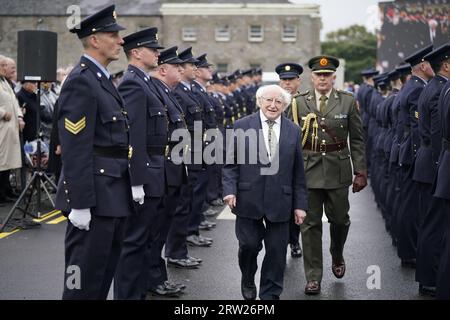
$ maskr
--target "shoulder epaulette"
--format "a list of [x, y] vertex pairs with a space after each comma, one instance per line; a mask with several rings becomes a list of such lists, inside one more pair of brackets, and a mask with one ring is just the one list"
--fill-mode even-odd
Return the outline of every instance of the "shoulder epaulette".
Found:
[[337, 92], [340, 93], [348, 95], [353, 97], [355, 95], [351, 92], [347, 91], [338, 89]]
[[303, 96], [308, 95], [310, 91], [308, 90], [306, 90], [306, 91], [299, 94], [299, 95]]

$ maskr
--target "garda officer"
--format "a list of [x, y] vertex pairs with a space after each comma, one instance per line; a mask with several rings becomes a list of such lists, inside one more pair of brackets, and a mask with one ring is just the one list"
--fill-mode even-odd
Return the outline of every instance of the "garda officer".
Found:
[[[170, 225], [161, 232], [159, 252], [165, 243], [165, 253], [168, 265], [183, 268], [197, 268], [203, 260], [189, 256], [186, 244], [187, 225], [189, 220], [189, 210], [188, 212], [178, 210], [183, 204], [183, 194], [188, 184], [187, 169], [184, 164], [179, 164], [175, 165], [172, 155], [168, 155], [166, 163], [166, 167], [170, 170], [166, 170], [166, 174], [169, 187], [168, 193], [164, 200], [163, 215], [173, 217]], [[168, 108], [172, 124], [169, 129], [169, 136], [171, 136], [173, 131], [177, 129], [188, 130], [190, 125], [187, 122], [187, 115], [175, 96], [174, 92], [182, 80], [184, 75], [182, 65], [188, 61], [185, 56], [182, 60], [177, 53], [177, 47], [175, 46], [161, 52], [158, 69], [152, 73], [155, 86]], [[180, 169], [182, 169], [183, 179], [180, 179]], [[164, 267], [162, 274], [167, 273]], [[189, 152], [189, 149], [185, 149], [184, 152]]]
[[436, 74], [429, 82], [423, 90], [418, 102], [418, 110], [420, 142], [420, 147], [418, 151], [415, 165], [413, 179], [419, 186], [420, 193], [419, 200], [419, 222], [417, 252], [416, 279], [419, 284], [419, 293], [427, 295], [435, 295], [436, 275], [441, 250], [440, 243], [442, 236], [446, 213], [442, 199], [432, 197], [432, 186], [436, 172], [438, 160], [441, 149], [441, 120], [438, 108], [438, 99], [443, 88], [450, 77], [450, 42], [425, 56], [424, 60], [429, 61]]
[[158, 97], [150, 90], [149, 85], [150, 78], [148, 72], [158, 66], [158, 49], [164, 49], [158, 44], [157, 35], [157, 28], [148, 28], [124, 37], [124, 43], [123, 47], [129, 63], [128, 68], [118, 89], [125, 102], [125, 106], [130, 122], [130, 143], [133, 148], [134, 156], [131, 160], [131, 181], [132, 189], [137, 189], [142, 195], [145, 191], [145, 202], [136, 205], [134, 213], [128, 218], [123, 247], [114, 283], [115, 288], [114, 295], [116, 299], [144, 299], [146, 294], [146, 277], [149, 267], [145, 262], [145, 257], [149, 243], [153, 242], [149, 238], [151, 228], [156, 228], [160, 219], [156, 213], [158, 204], [164, 194], [165, 187], [164, 178], [164, 158], [167, 141], [167, 122], [166, 109], [159, 101]]
[[[289, 118], [293, 119], [296, 124], [299, 125], [298, 117], [292, 117], [293, 114], [297, 115], [298, 108], [296, 100], [296, 97], [300, 95], [299, 88], [300, 90], [300, 82], [301, 84], [300, 76], [303, 72], [303, 68], [301, 65], [294, 63], [285, 63], [278, 65], [275, 69], [276, 73], [279, 75], [280, 81], [279, 85], [284, 89], [290, 93], [293, 99], [291, 103], [286, 110]], [[290, 222], [289, 235], [289, 242], [291, 250], [291, 255], [294, 259], [302, 256], [302, 250], [299, 241], [300, 226], [295, 223], [293, 216]]]
[[[296, 98], [298, 110], [296, 116], [303, 132], [303, 153], [309, 203], [308, 214], [305, 221], [301, 226], [304, 260], [307, 283], [305, 290], [306, 294], [320, 294], [322, 275], [322, 223], [323, 207], [330, 223], [332, 266], [332, 272], [338, 278], [343, 278], [345, 271], [345, 265], [343, 251], [350, 223], [349, 214], [348, 188], [352, 183], [351, 161], [353, 165], [355, 177], [353, 184], [353, 192], [358, 192], [366, 186], [367, 182], [366, 168], [361, 120], [355, 99], [352, 94], [334, 89], [333, 84], [336, 69], [339, 65], [339, 60], [330, 56], [318, 56], [311, 59], [308, 64], [312, 72], [311, 78], [314, 86], [312, 90], [307, 91]], [[350, 146], [346, 145], [349, 138]]]
[[417, 107], [419, 97], [425, 86], [434, 73], [428, 61], [423, 60], [424, 56], [432, 51], [432, 46], [430, 45], [415, 52], [404, 60], [411, 65], [412, 71], [412, 77], [405, 85], [400, 96], [398, 121], [400, 142], [399, 153], [399, 164], [401, 167], [400, 173], [401, 177], [400, 182], [401, 187], [400, 198], [401, 205], [398, 210], [398, 253], [403, 267], [415, 267], [416, 260], [418, 205], [418, 190], [412, 179], [416, 152], [420, 142], [418, 131], [418, 111]]
[[[118, 60], [123, 42], [117, 31], [125, 29], [116, 23], [116, 13], [112, 5], [84, 19], [81, 23], [70, 31], [77, 34], [84, 46], [84, 54], [66, 79], [60, 94], [58, 124], [62, 155], [62, 171], [57, 194], [56, 207], [69, 215], [65, 241], [65, 257], [66, 269], [63, 299], [106, 299], [109, 291], [122, 246], [126, 219], [132, 212], [132, 196], [129, 173], [129, 162], [132, 157], [132, 149], [129, 145], [128, 131], [129, 127], [123, 100], [114, 86], [106, 69], [110, 62]], [[80, 278], [80, 283], [71, 283], [71, 275]], [[136, 201], [142, 201], [141, 196], [133, 196]]]
[[[434, 196], [443, 200], [443, 205], [446, 211], [446, 219], [443, 233], [445, 241], [441, 250], [442, 254], [440, 258], [439, 267], [437, 277], [437, 299], [450, 299], [450, 221], [448, 216], [450, 205], [450, 179], [448, 179], [450, 174], [449, 170], [450, 166], [450, 83], [448, 80], [443, 89], [439, 98], [438, 107], [441, 118], [442, 142], [442, 147], [437, 170], [437, 176], [433, 185]], [[448, 64], [448, 59], [446, 63]]]
[[[181, 161], [187, 147], [175, 137], [187, 130], [184, 114], [172, 92], [181, 80], [180, 75], [182, 60], [178, 57], [176, 45], [161, 52], [158, 61], [158, 67], [151, 72], [151, 90], [160, 98], [160, 103], [167, 107], [168, 125], [169, 148], [165, 158], [165, 176], [166, 192], [163, 200], [158, 208], [158, 218], [160, 222], [153, 243], [149, 243], [150, 251], [148, 258], [150, 262], [150, 279], [148, 286], [153, 295], [178, 296], [185, 287], [185, 284], [179, 284], [168, 281], [166, 263], [162, 256], [162, 250], [165, 245], [166, 251], [167, 263], [171, 265], [197, 267], [202, 260], [186, 256], [188, 252], [184, 252], [174, 258], [173, 247], [168, 236], [173, 228], [179, 228], [176, 211], [180, 198], [180, 191], [186, 184], [187, 180], [185, 164]], [[177, 152], [176, 148], [182, 146], [183, 151]]]

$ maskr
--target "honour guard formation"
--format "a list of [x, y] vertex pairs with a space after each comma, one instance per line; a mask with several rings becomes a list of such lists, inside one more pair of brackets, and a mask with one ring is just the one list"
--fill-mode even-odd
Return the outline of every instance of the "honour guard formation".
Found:
[[[46, 100], [54, 102], [52, 142], [60, 158], [55, 206], [67, 219], [64, 241], [64, 268], [63, 299], [134, 300], [189, 297], [189, 285], [172, 276], [178, 272], [202, 272], [206, 262], [197, 250], [210, 250], [221, 256], [221, 244], [204, 231], [218, 230], [216, 215], [230, 210], [235, 220], [233, 232], [237, 242], [234, 253], [240, 273], [233, 276], [244, 300], [279, 300], [291, 269], [286, 267], [289, 255], [292, 262], [304, 266], [304, 296], [320, 296], [329, 284], [328, 273], [343, 282], [351, 267], [351, 262], [360, 259], [348, 250], [352, 203], [370, 189], [402, 268], [414, 271], [419, 295], [450, 299], [450, 68], [450, 41], [440, 47], [424, 46], [405, 58], [403, 62], [381, 74], [372, 65], [360, 72], [364, 82], [355, 94], [335, 88], [339, 58], [327, 55], [310, 56], [306, 66], [288, 60], [274, 68], [280, 79], [278, 84], [262, 84], [263, 69], [259, 68], [238, 69], [228, 74], [218, 72], [208, 58], [207, 48], [180, 47], [175, 43], [161, 45], [156, 26], [129, 33], [120, 24], [113, 4], [83, 19], [71, 31], [79, 40], [84, 52], [72, 70], [62, 71], [64, 80]], [[23, 117], [7, 79], [8, 59], [0, 55], [0, 122], [12, 126], [0, 128], [8, 136], [23, 128]], [[18, 95], [21, 106], [34, 103], [32, 83], [25, 82]], [[122, 55], [126, 56], [128, 67], [113, 75], [107, 68]], [[1, 171], [2, 199], [9, 191], [4, 180], [10, 177]], [[323, 233], [323, 221], [329, 221], [329, 232]], [[329, 239], [329, 247], [323, 255], [325, 239]], [[302, 90], [303, 84], [310, 84], [309, 90]], [[262, 262], [257, 258], [264, 247]]]

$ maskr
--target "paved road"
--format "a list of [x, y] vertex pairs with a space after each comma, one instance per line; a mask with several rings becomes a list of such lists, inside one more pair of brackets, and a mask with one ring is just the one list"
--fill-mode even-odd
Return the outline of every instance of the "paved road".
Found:
[[[331, 271], [331, 259], [328, 252], [329, 240], [328, 222], [324, 222], [324, 275], [321, 295], [313, 298], [303, 294], [305, 283], [302, 259], [292, 259], [288, 254], [284, 291], [281, 298], [290, 300], [305, 299], [424, 299], [417, 294], [417, 285], [414, 281], [414, 270], [402, 268], [384, 226], [380, 213], [376, 208], [370, 188], [366, 188], [362, 193], [350, 197], [351, 208], [350, 215], [352, 223], [344, 255], [347, 263], [347, 269], [345, 277], [339, 280], [334, 277]], [[22, 230], [8, 236], [0, 234], [0, 299], [59, 299], [62, 293], [64, 264], [64, 251], [63, 246], [66, 221], [57, 214], [46, 219], [39, 229]], [[169, 267], [170, 278], [187, 284], [186, 293], [178, 299], [208, 300], [213, 299], [241, 299], [240, 288], [240, 273], [237, 262], [237, 241], [234, 234], [234, 217], [226, 208], [216, 217], [217, 229], [203, 233], [215, 239], [211, 248], [190, 248], [190, 254], [205, 260], [199, 270], [184, 270]], [[368, 269], [371, 265], [380, 269], [380, 289], [368, 289], [366, 284], [369, 276]], [[4, 218], [7, 207], [0, 209], [0, 217]], [[259, 257], [261, 263], [263, 251]], [[156, 299], [149, 295], [147, 299]], [[259, 272], [255, 278], [258, 282]]]

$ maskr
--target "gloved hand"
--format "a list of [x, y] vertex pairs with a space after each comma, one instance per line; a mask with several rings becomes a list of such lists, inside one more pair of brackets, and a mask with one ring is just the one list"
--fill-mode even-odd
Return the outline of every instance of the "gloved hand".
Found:
[[89, 227], [91, 219], [91, 214], [90, 209], [72, 209], [68, 216], [68, 218], [73, 225], [81, 230], [85, 229], [83, 230], [89, 231]]
[[355, 177], [353, 182], [352, 191], [353, 193], [358, 192], [359, 192], [365, 188], [367, 184], [367, 171], [363, 170], [361, 171], [359, 171], [355, 172]]
[[138, 185], [140, 186], [132, 186], [132, 196], [134, 201], [139, 203], [141, 206], [144, 202], [145, 193], [144, 190], [143, 185]]

